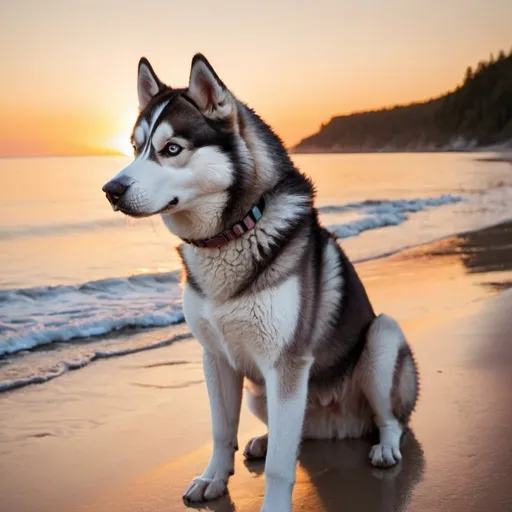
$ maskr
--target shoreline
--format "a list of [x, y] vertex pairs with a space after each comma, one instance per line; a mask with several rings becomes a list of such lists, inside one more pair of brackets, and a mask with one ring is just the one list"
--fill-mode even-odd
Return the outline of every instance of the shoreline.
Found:
[[[512, 141], [503, 145], [475, 147], [471, 148], [458, 148], [454, 149], [430, 148], [426, 147], [422, 148], [414, 148], [408, 149], [404, 148], [398, 149], [384, 149], [384, 148], [372, 150], [340, 150], [318, 149], [319, 150], [310, 149], [298, 150], [294, 148], [289, 149], [290, 155], [313, 155], [330, 154], [349, 155], [358, 154], [362, 155], [367, 154], [376, 154], [382, 155], [387, 154], [433, 154], [437, 153], [441, 154], [448, 153], [461, 153], [465, 154], [470, 153], [508, 153], [512, 154]], [[481, 160], [490, 162], [501, 161], [511, 162], [512, 155], [503, 160], [491, 158]]]
[[[312, 154], [316, 155], [323, 154], [367, 154], [424, 153], [479, 153], [505, 151], [506, 152], [512, 152], [512, 141], [502, 144], [468, 148], [445, 149], [441, 148], [427, 148], [409, 149], [405, 148], [399, 149], [384, 149], [384, 148], [373, 150], [337, 150], [321, 149], [297, 150], [294, 146], [286, 148], [290, 155], [308, 155]], [[119, 152], [108, 152], [104, 153], [51, 154], [35, 155], [0, 155], [1, 160], [35, 159], [42, 158], [46, 159], [69, 158], [100, 158], [107, 157], [128, 159], [132, 156]]]
[[[506, 483], [512, 469], [508, 456], [512, 407], [508, 396], [512, 355], [508, 338], [512, 299], [512, 222], [451, 237], [376, 260], [370, 260], [356, 265], [376, 310], [390, 314], [399, 321], [414, 350], [420, 368], [421, 396], [411, 424], [412, 434], [404, 438], [404, 461], [395, 471], [375, 470], [367, 463], [368, 440], [305, 444], [300, 457], [295, 498], [296, 510], [338, 512], [342, 506], [348, 511], [403, 510], [407, 502], [416, 510], [486, 510], [481, 503], [492, 503], [492, 512], [508, 512], [512, 494]], [[70, 372], [46, 384], [0, 394], [0, 492], [6, 512], [141, 512], [173, 512], [186, 510], [180, 496], [190, 479], [202, 470], [210, 452], [210, 418], [202, 368], [200, 345], [194, 340], [185, 340], [160, 349], [96, 362], [79, 372]], [[211, 504], [215, 511], [239, 511], [259, 511], [264, 484], [261, 465], [246, 467], [239, 452], [236, 458], [236, 474], [230, 482], [230, 496]], [[241, 449], [250, 437], [265, 430], [243, 405], [239, 439]]]
[[[24, 376], [7, 380], [0, 380], [0, 395], [35, 385], [43, 385], [68, 373], [83, 369], [91, 364], [100, 360], [112, 358], [121, 358], [138, 352], [155, 350], [193, 336], [186, 328], [186, 323], [184, 319], [163, 327], [152, 327], [146, 328], [138, 326], [133, 327], [129, 326], [118, 330], [110, 331], [104, 335], [89, 337], [74, 337], [65, 342], [64, 347], [75, 348], [92, 344], [98, 345], [98, 350], [94, 350], [88, 355], [82, 357], [78, 360], [65, 360], [55, 363], [59, 366], [58, 371], [43, 375]], [[470, 236], [481, 231], [505, 228], [512, 220], [511, 220], [463, 231], [455, 234], [451, 234], [428, 241], [407, 246], [372, 257], [351, 260], [356, 267], [373, 262], [383, 261], [414, 251], [427, 251], [433, 245], [442, 244], [448, 240], [459, 237]], [[27, 351], [22, 350], [11, 354], [0, 355], [0, 377], [8, 367], [8, 360], [23, 362], [23, 358], [34, 357], [38, 354], [49, 355], [61, 349], [61, 342], [50, 342], [35, 347]], [[151, 345], [136, 346], [131, 348], [121, 348], [116, 350], [114, 345], [111, 350], [102, 350], [101, 344], [119, 339], [155, 338], [161, 336], [165, 336]], [[178, 283], [181, 279], [181, 270], [172, 270], [167, 273], [172, 274]], [[346, 242], [347, 238], [338, 238], [342, 248]], [[95, 282], [110, 281], [110, 277]], [[7, 362], [6, 366], [2, 368], [2, 361]], [[55, 290], [61, 287], [55, 286]]]

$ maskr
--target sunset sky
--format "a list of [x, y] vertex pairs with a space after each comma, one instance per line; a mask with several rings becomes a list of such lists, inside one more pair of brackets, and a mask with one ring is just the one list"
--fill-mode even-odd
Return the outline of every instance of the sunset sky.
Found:
[[163, 81], [174, 86], [186, 86], [192, 54], [202, 51], [235, 94], [256, 109], [290, 145], [317, 130], [320, 124], [338, 114], [425, 99], [445, 92], [461, 81], [466, 67], [512, 46], [512, 0], [358, 0], [281, 1], [277, 0], [240, 1], [60, 0], [3, 0], [0, 17], [0, 51], [2, 67], [0, 86], [0, 156], [85, 153], [125, 149], [137, 109], [136, 80], [137, 63], [142, 54], [148, 58]]

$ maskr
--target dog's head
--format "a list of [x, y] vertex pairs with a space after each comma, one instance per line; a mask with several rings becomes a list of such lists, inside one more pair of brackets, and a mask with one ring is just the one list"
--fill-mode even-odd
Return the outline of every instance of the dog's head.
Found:
[[[254, 178], [254, 160], [242, 133], [241, 105], [224, 85], [204, 56], [197, 54], [192, 61], [189, 85], [187, 89], [174, 89], [166, 85], [159, 79], [146, 59], [140, 59], [138, 71], [139, 116], [133, 129], [132, 140], [135, 156], [133, 161], [104, 186], [103, 190], [114, 209], [133, 217], [144, 217], [162, 213], [168, 228], [182, 238], [200, 238], [214, 235], [227, 217], [235, 215], [234, 209], [247, 207], [238, 205], [241, 193], [246, 194]], [[256, 200], [248, 194], [247, 201]]]

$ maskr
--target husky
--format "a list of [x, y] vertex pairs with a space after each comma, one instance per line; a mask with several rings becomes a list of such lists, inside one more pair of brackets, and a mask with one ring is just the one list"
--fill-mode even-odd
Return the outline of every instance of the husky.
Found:
[[162, 83], [145, 57], [138, 65], [139, 115], [132, 134], [135, 159], [102, 188], [114, 209], [133, 217], [160, 215], [168, 229], [184, 241], [178, 249], [184, 268], [183, 304], [186, 322], [203, 347], [203, 365], [211, 412], [213, 447], [210, 461], [201, 475], [194, 478], [182, 497], [186, 505], [223, 496], [233, 471], [244, 382], [249, 409], [268, 426], [268, 434], [248, 441], [244, 454], [247, 459], [265, 458], [265, 493], [261, 512], [291, 512], [299, 445], [303, 439], [334, 439], [357, 438], [378, 430], [378, 441], [368, 453], [372, 466], [389, 468], [401, 461], [400, 440], [418, 398], [418, 373], [413, 354], [396, 320], [384, 314], [376, 316], [359, 276], [333, 235], [320, 225], [314, 202], [315, 193], [312, 181], [295, 167], [281, 140], [261, 118], [227, 88], [204, 56], [196, 53], [192, 61], [188, 88], [173, 88]]

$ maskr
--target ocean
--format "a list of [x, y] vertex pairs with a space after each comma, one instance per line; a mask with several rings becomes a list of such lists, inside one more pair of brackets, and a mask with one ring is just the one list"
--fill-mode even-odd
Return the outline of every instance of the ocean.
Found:
[[[0, 158], [0, 391], [7, 391], [30, 384], [46, 382], [69, 371], [83, 368], [96, 359], [126, 355], [135, 351], [154, 349], [190, 336], [183, 318], [180, 285], [180, 263], [175, 249], [180, 241], [168, 232], [159, 218], [133, 220], [113, 212], [101, 191], [101, 186], [130, 160], [124, 157]], [[317, 186], [317, 204], [322, 222], [337, 235], [350, 258], [356, 262], [386, 256], [416, 245], [512, 219], [512, 166], [504, 162], [490, 162], [483, 153], [408, 153], [404, 154], [332, 154], [294, 155], [293, 159], [302, 171], [311, 176]]]

